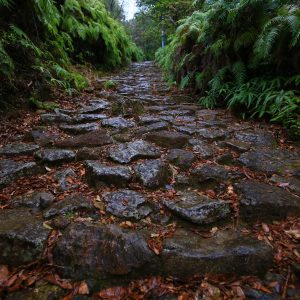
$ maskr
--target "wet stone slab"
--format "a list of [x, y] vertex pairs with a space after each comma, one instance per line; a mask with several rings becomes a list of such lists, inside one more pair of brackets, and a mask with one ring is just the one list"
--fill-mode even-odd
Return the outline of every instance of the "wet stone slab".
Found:
[[56, 265], [60, 266], [61, 273], [68, 278], [81, 279], [88, 278], [97, 281], [97, 286], [103, 286], [110, 283], [102, 280], [116, 276], [127, 275], [134, 271], [143, 267], [146, 263], [150, 261], [153, 255], [147, 245], [146, 241], [142, 235], [136, 231], [131, 231], [124, 230], [115, 225], [109, 225], [103, 226], [81, 223], [83, 224], [72, 224], [59, 240], [54, 250], [54, 260]]
[[237, 187], [240, 193], [240, 211], [242, 218], [248, 221], [265, 220], [283, 219], [290, 215], [295, 216], [300, 216], [300, 198], [281, 188], [258, 182], [251, 180], [246, 180], [238, 184]]
[[78, 184], [75, 184], [70, 181], [70, 179], [75, 178], [77, 178], [77, 176], [73, 169], [72, 168], [68, 168], [57, 172], [54, 174], [54, 178], [58, 185], [58, 191], [62, 191], [61, 192], [76, 188], [78, 187]]
[[55, 145], [60, 148], [74, 148], [93, 147], [97, 147], [106, 145], [114, 143], [113, 142], [113, 141], [110, 136], [109, 136], [105, 130], [97, 130], [95, 131], [76, 136], [71, 138], [67, 138], [56, 142]]
[[106, 203], [106, 210], [112, 214], [118, 217], [122, 218], [139, 220], [146, 217], [150, 214], [152, 210], [147, 204], [145, 197], [140, 193], [134, 191], [128, 190], [120, 190], [115, 192], [110, 193], [106, 193], [102, 195], [104, 200]]
[[296, 178], [292, 177], [284, 177], [274, 174], [270, 179], [271, 182], [274, 183], [280, 187], [290, 190], [293, 193], [298, 196], [300, 196], [300, 180]]
[[35, 209], [44, 209], [48, 207], [54, 202], [55, 198], [51, 193], [47, 192], [35, 192], [29, 195], [23, 195], [19, 197], [13, 199], [10, 204], [10, 207], [16, 208], [17, 207], [25, 207]]
[[92, 202], [83, 195], [81, 194], [73, 194], [68, 196], [63, 200], [57, 202], [52, 205], [51, 206], [51, 207], [44, 211], [43, 215], [46, 219], [54, 217], [60, 215], [66, 215], [67, 213], [71, 213], [79, 211], [88, 211], [90, 212], [94, 210], [94, 208]]
[[211, 199], [203, 195], [200, 195], [194, 192], [181, 192], [179, 196], [174, 199], [170, 200], [164, 200], [163, 202], [166, 207], [175, 214], [184, 219], [193, 223], [201, 225], [205, 225], [214, 223], [220, 221], [225, 221], [229, 219], [231, 211], [229, 203], [224, 201], [215, 199]]
[[135, 134], [143, 134], [151, 132], [163, 130], [168, 128], [169, 124], [168, 123], [163, 121], [164, 122], [161, 122], [153, 123], [147, 126], [141, 127], [135, 130]]
[[16, 156], [27, 155], [31, 155], [40, 148], [39, 146], [34, 144], [18, 143], [12, 143], [14, 144], [9, 144], [1, 148], [0, 149], [0, 156]]
[[256, 171], [260, 171], [265, 173], [269, 175], [273, 175], [275, 173], [279, 174], [283, 174], [293, 172], [300, 169], [300, 163], [299, 154], [295, 153], [285, 150], [273, 149], [275, 150], [269, 149], [258, 149], [256, 150], [252, 150], [242, 154], [238, 159], [238, 163], [239, 162], [247, 167]]
[[109, 151], [109, 157], [113, 160], [120, 163], [125, 164], [133, 161], [140, 158], [156, 158], [160, 157], [160, 149], [145, 141], [141, 140], [135, 140], [137, 141], [130, 142], [126, 144], [122, 144], [114, 148]]
[[40, 127], [41, 128], [36, 128], [32, 130], [25, 135], [24, 141], [34, 142], [39, 145], [44, 147], [52, 145], [54, 142], [54, 141], [59, 139], [59, 134], [48, 131], [46, 128]]
[[42, 114], [40, 118], [41, 118], [42, 123], [49, 124], [56, 124], [54, 125], [61, 123], [65, 123], [70, 124], [73, 122], [72, 117], [68, 116], [70, 115], [59, 113], [55, 113], [57, 114], [51, 113], [52, 114], [48, 113], [50, 114]]
[[216, 147], [213, 145], [203, 141], [204, 140], [196, 139], [191, 139], [190, 138], [189, 143], [192, 147], [194, 153], [200, 155], [202, 158], [207, 159], [212, 157], [216, 151]]
[[159, 160], [146, 160], [145, 162], [137, 164], [134, 168], [135, 173], [139, 181], [146, 187], [150, 188], [154, 188], [161, 187], [167, 184], [170, 173], [169, 167], [163, 162]]
[[6, 209], [0, 211], [0, 264], [3, 264], [11, 266], [17, 266], [25, 264], [37, 259], [41, 256], [46, 245], [49, 232], [51, 231], [43, 226], [43, 221], [36, 218], [29, 209]]
[[100, 128], [100, 124], [96, 123], [84, 123], [86, 124], [70, 125], [63, 125], [59, 126], [60, 129], [67, 133], [74, 134], [81, 134], [93, 131], [95, 131]]
[[121, 117], [114, 117], [116, 118], [111, 118], [103, 120], [102, 123], [103, 126], [111, 127], [117, 129], [125, 129], [130, 128], [135, 126], [135, 122], [131, 121]]
[[276, 141], [271, 133], [267, 132], [247, 132], [241, 131], [234, 134], [235, 139], [240, 141], [249, 143], [257, 147], [266, 147], [273, 148], [277, 146], [277, 145]]
[[191, 152], [180, 149], [171, 149], [167, 156], [165, 158], [166, 160], [184, 170], [186, 170], [190, 168], [195, 161], [196, 159], [195, 155]]
[[146, 139], [157, 144], [157, 145], [168, 148], [182, 148], [187, 144], [189, 139], [190, 139], [189, 135], [187, 135], [182, 133], [169, 131], [158, 131], [160, 132], [151, 133], [146, 135]]
[[100, 100], [96, 100], [89, 102], [92, 104], [89, 106], [84, 106], [80, 111], [79, 109], [79, 113], [84, 114], [89, 114], [101, 112], [110, 108], [110, 103], [104, 100], [98, 99]]
[[86, 172], [86, 176], [88, 183], [92, 186], [97, 188], [99, 187], [113, 185], [121, 187], [125, 187], [132, 179], [132, 175], [131, 171], [129, 167], [121, 166], [108, 166], [96, 161], [86, 161], [85, 164]]
[[216, 236], [208, 239], [192, 233], [191, 231], [182, 229], [177, 231], [173, 237], [166, 239], [163, 245], [163, 249], [160, 262], [160, 268], [165, 276], [172, 276], [182, 279], [187, 279], [196, 274], [204, 275], [208, 273], [213, 274], [232, 275], [236, 276], [249, 274], [254, 275], [263, 275], [273, 265], [273, 256], [271, 247], [265, 243], [249, 236], [244, 236], [238, 232], [231, 230], [218, 232]]
[[86, 123], [96, 121], [100, 121], [109, 117], [105, 114], [79, 114], [74, 116], [73, 117], [73, 122], [76, 123]]
[[209, 164], [205, 164], [205, 165], [195, 168], [191, 173], [191, 182], [195, 184], [199, 183], [199, 184], [207, 182], [214, 182], [218, 183], [223, 182], [227, 182], [238, 179], [238, 178], [242, 178], [244, 177], [243, 173], [235, 171], [228, 170], [225, 166]]
[[4, 187], [24, 176], [28, 176], [38, 174], [43, 172], [44, 170], [43, 168], [38, 166], [35, 162], [25, 162], [27, 163], [20, 162], [16, 162], [12, 160], [0, 160], [0, 188]]
[[35, 157], [44, 163], [48, 163], [53, 164], [58, 163], [69, 162], [74, 161], [76, 156], [75, 152], [71, 151], [72, 150], [52, 149], [42, 149], [44, 150], [39, 150], [39, 151], [35, 153]]

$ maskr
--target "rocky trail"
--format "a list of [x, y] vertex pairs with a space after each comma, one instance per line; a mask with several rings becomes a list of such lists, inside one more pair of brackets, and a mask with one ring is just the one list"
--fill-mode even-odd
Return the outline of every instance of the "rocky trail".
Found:
[[[54, 112], [37, 115], [34, 127], [27, 128], [27, 132], [21, 135], [16, 133], [0, 141], [0, 264], [0, 298], [7, 299], [244, 299], [300, 299], [299, 283], [300, 263], [300, 150], [297, 145], [283, 140], [280, 130], [268, 124], [242, 121], [226, 110], [206, 110], [197, 105], [195, 99], [185, 93], [169, 89], [163, 81], [160, 71], [150, 62], [134, 65], [118, 75], [96, 81], [93, 88]], [[116, 82], [116, 90], [104, 90], [99, 88], [109, 78]]]

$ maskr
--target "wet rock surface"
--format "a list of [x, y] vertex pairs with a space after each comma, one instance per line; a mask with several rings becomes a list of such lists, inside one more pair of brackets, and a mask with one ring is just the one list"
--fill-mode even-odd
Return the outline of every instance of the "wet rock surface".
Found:
[[165, 131], [158, 131], [160, 132], [151, 133], [146, 135], [146, 139], [157, 144], [158, 145], [167, 148], [180, 148], [184, 147], [187, 143], [189, 139], [188, 135], [177, 132]]
[[34, 144], [16, 143], [12, 144], [10, 144], [0, 148], [0, 156], [16, 156], [27, 155], [31, 155], [40, 148], [39, 147], [39, 146]]
[[170, 172], [167, 165], [164, 163], [158, 160], [148, 160], [143, 163], [137, 164], [134, 168], [136, 175], [145, 187], [152, 188], [160, 187], [165, 185], [168, 181], [169, 175], [170, 177]]
[[166, 157], [166, 161], [167, 160], [180, 168], [186, 170], [190, 168], [195, 161], [196, 159], [195, 155], [191, 152], [186, 151], [181, 149], [172, 149]]
[[[278, 258], [278, 230], [283, 232], [290, 256], [284, 263], [299, 253], [299, 248], [286, 240], [297, 232], [290, 222], [298, 219], [300, 212], [299, 196], [300, 188], [300, 148], [291, 141], [281, 142], [287, 137], [263, 121], [258, 123], [239, 120], [226, 109], [208, 110], [196, 105], [198, 98], [167, 86], [162, 80], [161, 75], [152, 63], [145, 62], [96, 82], [94, 86], [77, 95], [66, 106], [40, 116], [40, 125], [35, 117], [34, 128], [27, 128], [23, 135], [17, 134], [0, 142], [0, 264], [18, 267], [40, 258], [48, 244], [47, 256], [40, 262], [49, 269], [48, 258], [53, 258], [54, 269], [64, 278], [86, 281], [91, 291], [89, 296], [77, 295], [74, 299], [91, 299], [91, 294], [103, 287], [121, 286], [131, 280], [154, 276], [170, 277], [185, 280], [196, 275], [231, 275], [235, 278], [240, 275], [258, 275], [264, 278], [261, 284], [272, 290], [269, 299], [275, 299], [279, 295], [265, 282], [269, 268], [278, 269], [273, 257]], [[9, 293], [6, 299], [30, 299], [37, 283], [25, 291]], [[59, 291], [54, 291], [48, 282], [36, 296], [54, 295], [53, 299], [63, 298]], [[117, 88], [111, 91], [99, 90], [106, 80], [116, 80]], [[256, 295], [252, 285], [250, 290], [242, 288], [246, 296]], [[289, 281], [295, 276], [298, 264], [294, 264]], [[295, 297], [295, 291], [288, 286], [289, 298]], [[168, 299], [165, 294], [157, 298], [151, 294], [152, 299]], [[257, 299], [268, 294], [260, 291]], [[279, 289], [284, 286], [285, 276]]]
[[201, 225], [215, 223], [219, 221], [225, 221], [230, 215], [230, 204], [224, 201], [211, 199], [206, 196], [200, 195], [194, 192], [186, 192], [179, 194], [181, 195], [172, 200], [166, 200], [163, 202], [165, 206], [175, 214], [193, 223], [199, 224]]
[[287, 172], [299, 169], [299, 165], [300, 163], [299, 158], [299, 154], [295, 154], [288, 151], [284, 151], [275, 149], [276, 150], [268, 149], [264, 149], [262, 150], [252, 150], [241, 155], [238, 160], [239, 162], [247, 167], [256, 171], [260, 171], [265, 173], [271, 175], [275, 173], [280, 174], [284, 174]]
[[90, 224], [74, 224], [69, 227], [67, 231], [59, 241], [54, 251], [54, 260], [57, 265], [61, 266], [62, 273], [66, 276], [78, 279], [83, 279], [87, 277], [97, 280], [100, 285], [102, 280], [106, 279], [114, 275], [126, 275], [130, 273], [134, 270], [142, 267], [151, 259], [153, 255], [147, 246], [146, 240], [137, 232], [130, 232], [122, 229], [116, 225], [98, 226]]
[[91, 211], [93, 210], [93, 206], [91, 201], [81, 194], [74, 194], [69, 196], [68, 196], [63, 200], [59, 201], [52, 205], [49, 209], [45, 210], [43, 214], [44, 218], [50, 218], [59, 215], [66, 215], [64, 214], [75, 212], [79, 210], [87, 211]]
[[137, 141], [126, 143], [128, 144], [122, 144], [114, 148], [109, 151], [109, 157], [113, 160], [120, 163], [125, 164], [133, 161], [134, 160], [141, 158], [156, 158], [160, 156], [160, 149], [143, 140], [137, 140]]
[[249, 180], [247, 180], [238, 184], [237, 186], [241, 193], [240, 208], [241, 214], [245, 219], [254, 220], [268, 220], [285, 218], [289, 215], [298, 216], [300, 215], [300, 198], [278, 187], [272, 186], [267, 184]]
[[132, 173], [128, 167], [122, 166], [108, 166], [95, 161], [85, 161], [86, 170], [87, 174], [86, 172], [87, 179], [90, 184], [95, 187], [99, 187], [104, 185], [108, 185], [125, 186], [132, 178]]
[[72, 134], [81, 134], [97, 130], [100, 126], [100, 124], [96, 123], [84, 123], [86, 124], [72, 125], [61, 125], [60, 128], [61, 129], [66, 132]]
[[42, 150], [39, 150], [39, 151], [35, 153], [36, 158], [40, 160], [45, 163], [55, 164], [56, 163], [69, 162], [75, 160], [76, 155], [75, 152], [71, 151], [71, 150], [51, 149], [46, 149]]
[[34, 162], [25, 162], [27, 163], [20, 162], [16, 162], [12, 160], [1, 160], [0, 163], [0, 188], [6, 186], [20, 178], [24, 176], [26, 176], [41, 173], [44, 169], [40, 167]]
[[103, 198], [106, 203], [106, 207], [107, 211], [116, 216], [122, 218], [134, 219], [138, 220], [147, 216], [152, 212], [151, 208], [147, 205], [145, 197], [141, 194], [134, 191], [128, 190], [121, 190], [111, 193], [107, 193], [103, 195]]
[[234, 275], [253, 274], [259, 275], [271, 266], [273, 258], [271, 247], [262, 242], [248, 236], [243, 236], [235, 231], [228, 231], [220, 232], [214, 237], [210, 239], [206, 239], [198, 235], [192, 234], [188, 231], [183, 230], [180, 230], [171, 238], [165, 241], [162, 254], [162, 264], [161, 268], [165, 274], [170, 274], [178, 278], [185, 279], [198, 272], [205, 273]]
[[102, 124], [103, 126], [112, 127], [116, 129], [124, 129], [132, 127], [136, 126], [134, 125], [136, 124], [132, 121], [130, 121], [121, 117], [114, 117], [116, 118], [111, 118], [103, 120]]
[[69, 138], [61, 140], [56, 142], [55, 145], [60, 148], [73, 148], [92, 147], [96, 147], [103, 146], [109, 144], [113, 142], [111, 138], [107, 133], [106, 131], [102, 130], [99, 130], [77, 136], [75, 137]]
[[43, 222], [35, 217], [29, 210], [19, 209], [12, 210], [8, 209], [9, 210], [0, 210], [0, 247], [1, 251], [0, 258], [0, 264], [3, 264], [13, 266], [17, 266], [28, 263], [40, 257], [46, 244], [49, 232], [49, 229], [43, 228]]

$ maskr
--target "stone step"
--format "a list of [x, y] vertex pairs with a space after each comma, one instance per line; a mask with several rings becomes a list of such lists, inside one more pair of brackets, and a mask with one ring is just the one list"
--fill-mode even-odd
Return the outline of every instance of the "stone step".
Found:
[[133, 230], [126, 230], [114, 225], [96, 225], [88, 223], [72, 224], [59, 240], [54, 250], [54, 261], [63, 276], [79, 280], [87, 280], [93, 289], [99, 289], [115, 284], [120, 285], [135, 278], [144, 278], [151, 275], [158, 276], [172, 276], [182, 280], [186, 280], [196, 275], [212, 274], [217, 275], [264, 275], [272, 265], [273, 261], [272, 250], [268, 245], [254, 237], [242, 235], [239, 231], [227, 230], [221, 231], [211, 238], [205, 238], [188, 230], [178, 229], [174, 235], [164, 240], [161, 253], [157, 255], [152, 252], [146, 243], [152, 232]]

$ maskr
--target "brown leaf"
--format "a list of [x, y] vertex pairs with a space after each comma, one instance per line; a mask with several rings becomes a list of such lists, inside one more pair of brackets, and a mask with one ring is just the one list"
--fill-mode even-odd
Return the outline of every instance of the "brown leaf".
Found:
[[98, 293], [98, 295], [101, 299], [110, 300], [120, 300], [125, 299], [125, 297], [128, 291], [126, 288], [122, 287], [113, 287], [115, 288], [110, 288], [103, 290]]
[[158, 238], [154, 238], [156, 239], [149, 239], [147, 243], [149, 248], [157, 255], [159, 255], [162, 251], [163, 250], [162, 243]]
[[87, 283], [84, 281], [82, 281], [79, 286], [78, 289], [78, 294], [83, 295], [88, 295], [89, 293], [89, 289]]
[[6, 281], [9, 277], [10, 272], [9, 272], [8, 268], [4, 265], [0, 265], [0, 284], [1, 284]]

